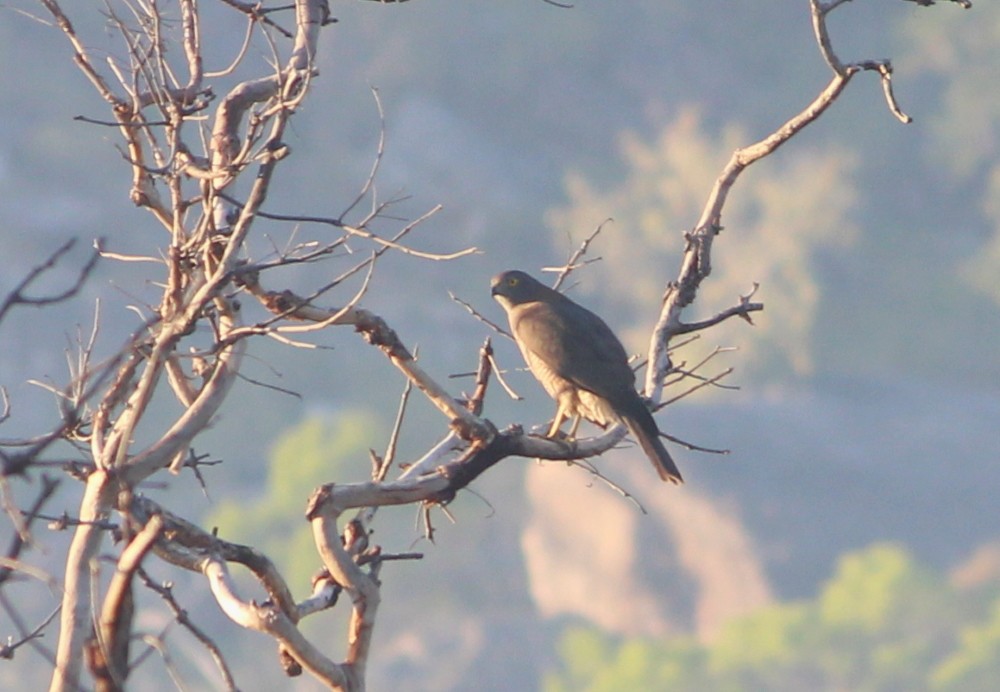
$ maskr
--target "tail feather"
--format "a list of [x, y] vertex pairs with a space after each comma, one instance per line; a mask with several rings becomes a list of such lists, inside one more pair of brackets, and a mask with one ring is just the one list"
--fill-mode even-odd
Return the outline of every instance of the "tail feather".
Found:
[[681, 474], [675, 463], [659, 437], [659, 430], [653, 417], [644, 406], [643, 411], [644, 415], [640, 414], [623, 416], [622, 419], [656, 470], [661, 479], [676, 484], [684, 483]]

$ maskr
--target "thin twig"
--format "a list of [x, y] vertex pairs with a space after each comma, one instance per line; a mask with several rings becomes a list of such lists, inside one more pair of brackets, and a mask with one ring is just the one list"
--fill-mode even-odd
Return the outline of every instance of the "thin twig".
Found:
[[475, 308], [469, 303], [463, 300], [450, 291], [447, 293], [451, 299], [463, 307], [474, 317], [488, 326], [496, 332], [504, 336], [509, 339], [513, 340], [513, 336], [506, 329], [485, 317]]
[[590, 245], [604, 229], [605, 225], [613, 221], [612, 217], [608, 217], [597, 226], [587, 238], [585, 238], [576, 251], [570, 256], [565, 265], [561, 267], [549, 267], [543, 268], [543, 271], [559, 273], [553, 285], [553, 290], [559, 290], [565, 280], [570, 274], [574, 270], [579, 267], [593, 262], [600, 261], [599, 257], [587, 261], [582, 264], [579, 263], [580, 258], [586, 254]]
[[16, 650], [25, 644], [44, 637], [44, 630], [59, 613], [61, 606], [57, 606], [44, 620], [29, 633], [22, 635], [20, 639], [12, 642], [12, 638], [8, 638], [7, 643], [0, 645], [0, 659], [9, 660], [13, 659]]
[[78, 272], [73, 284], [67, 289], [47, 296], [31, 297], [24, 295], [24, 291], [29, 288], [34, 281], [54, 267], [61, 259], [76, 244], [76, 238], [67, 241], [50, 255], [46, 260], [32, 268], [28, 273], [8, 294], [0, 305], [0, 321], [2, 321], [8, 312], [16, 305], [24, 305], [40, 307], [65, 301], [78, 293], [92, 272], [100, 256], [100, 246], [99, 242], [84, 265]]
[[173, 584], [169, 582], [157, 583], [144, 568], [140, 567], [137, 573], [145, 586], [159, 595], [165, 602], [179, 624], [190, 632], [208, 651], [219, 669], [227, 690], [234, 691], [238, 689], [231, 671], [221, 651], [212, 639], [191, 620], [186, 609], [182, 608], [173, 595]]
[[[54, 479], [43, 473], [42, 478], [42, 485], [37, 496], [29, 509], [14, 524], [20, 529], [15, 532], [6, 553], [6, 558], [13, 561], [18, 559], [23, 548], [29, 539], [29, 533], [30, 526], [34, 519], [41, 518], [39, 514], [42, 507], [53, 495], [59, 484], [58, 479]], [[13, 574], [12, 567], [0, 567], [0, 586]], [[14, 507], [7, 507], [8, 515], [13, 511]]]

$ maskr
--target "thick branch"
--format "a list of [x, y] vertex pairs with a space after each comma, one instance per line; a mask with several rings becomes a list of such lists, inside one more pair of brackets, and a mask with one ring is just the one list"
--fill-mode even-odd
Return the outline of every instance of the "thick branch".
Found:
[[67, 555], [60, 620], [60, 636], [57, 650], [56, 665], [50, 687], [50, 692], [74, 692], [81, 686], [79, 681], [85, 641], [89, 630], [91, 609], [90, 564], [97, 554], [103, 537], [103, 530], [97, 525], [106, 519], [111, 507], [114, 489], [107, 472], [99, 470], [89, 476], [81, 505], [80, 517], [81, 523], [77, 526]]
[[347, 509], [363, 507], [410, 504], [425, 501], [441, 503], [450, 502], [458, 492], [503, 459], [513, 456], [535, 459], [573, 461], [599, 456], [616, 446], [628, 434], [624, 426], [618, 424], [596, 438], [561, 440], [525, 434], [518, 426], [495, 434], [486, 442], [468, 448], [462, 458], [417, 475], [411, 467], [402, 479], [381, 483], [372, 482], [345, 484], [332, 484], [321, 488], [324, 492], [321, 498], [315, 495], [310, 501], [311, 511], [330, 511], [338, 515]]
[[91, 668], [101, 674], [95, 674], [98, 690], [122, 690], [128, 673], [128, 656], [134, 606], [132, 582], [142, 561], [157, 539], [163, 527], [163, 520], [154, 515], [122, 552], [117, 565], [117, 569], [109, 585], [99, 620], [98, 636], [91, 654]]
[[190, 445], [195, 436], [206, 428], [221, 406], [238, 374], [246, 344], [244, 339], [225, 347], [216, 359], [212, 372], [196, 398], [169, 430], [153, 445], [132, 459], [125, 468], [123, 477], [128, 484], [132, 486], [169, 464], [177, 455]]
[[119, 509], [128, 513], [137, 523], [146, 523], [154, 516], [159, 516], [164, 523], [163, 538], [155, 545], [154, 550], [158, 556], [170, 563], [191, 571], [202, 572], [202, 561], [209, 556], [243, 564], [253, 573], [274, 603], [294, 621], [298, 620], [298, 608], [289, 588], [277, 568], [267, 556], [253, 548], [223, 540], [161, 507], [157, 502], [145, 497], [137, 496], [131, 498], [129, 504]]
[[361, 692], [365, 689], [365, 674], [377, 609], [380, 602], [379, 585], [373, 576], [365, 573], [348, 552], [342, 542], [337, 526], [338, 513], [330, 511], [335, 506], [324, 501], [325, 485], [312, 495], [306, 517], [311, 521], [316, 545], [325, 567], [335, 581], [343, 587], [352, 600], [352, 610], [348, 633], [348, 651], [343, 667], [350, 685], [349, 690]]
[[209, 558], [204, 561], [202, 570], [218, 603], [228, 617], [241, 626], [267, 634], [277, 640], [302, 666], [332, 689], [355, 689], [346, 687], [348, 679], [344, 669], [327, 658], [301, 633], [289, 617], [280, 609], [273, 605], [256, 603], [242, 599], [237, 592], [224, 562], [220, 559]]

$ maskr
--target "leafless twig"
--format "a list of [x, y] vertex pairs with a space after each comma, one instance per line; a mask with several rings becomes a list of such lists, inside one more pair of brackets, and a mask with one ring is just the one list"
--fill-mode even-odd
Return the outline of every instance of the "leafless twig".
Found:
[[192, 622], [186, 609], [182, 608], [173, 594], [173, 584], [166, 582], [158, 583], [149, 575], [147, 571], [140, 567], [137, 574], [146, 587], [158, 594], [165, 602], [179, 624], [190, 632], [208, 651], [217, 666], [228, 691], [238, 690], [231, 670], [217, 644], [202, 630]]
[[59, 262], [72, 248], [76, 242], [75, 238], [67, 241], [50, 255], [45, 261], [31, 269], [28, 273], [8, 294], [0, 305], [0, 321], [2, 321], [8, 312], [17, 305], [40, 307], [65, 301], [74, 296], [78, 293], [93, 271], [100, 256], [99, 242], [83, 267], [79, 270], [73, 284], [69, 287], [56, 293], [45, 296], [32, 297], [24, 294], [26, 290], [43, 275], [53, 269]]
[[559, 272], [552, 288], [559, 291], [563, 283], [573, 270], [577, 269], [579, 266], [600, 260], [599, 257], [588, 260], [581, 264], [580, 259], [585, 256], [591, 244], [599, 235], [607, 223], [614, 221], [609, 217], [600, 223], [588, 237], [586, 237], [579, 247], [568, 259], [565, 265], [561, 267], [549, 267], [543, 268], [543, 271], [554, 272]]

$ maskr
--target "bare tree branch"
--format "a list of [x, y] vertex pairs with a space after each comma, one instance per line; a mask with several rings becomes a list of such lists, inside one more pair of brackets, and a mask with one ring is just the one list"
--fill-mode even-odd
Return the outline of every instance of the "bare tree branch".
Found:
[[134, 610], [133, 579], [143, 560], [162, 532], [163, 522], [159, 516], [153, 516], [122, 552], [107, 592], [95, 632], [96, 636], [88, 650], [88, 663], [96, 682], [98, 690], [122, 690], [129, 672], [129, 648]]
[[[59, 485], [59, 481], [43, 474], [42, 479], [42, 485], [36, 498], [28, 511], [24, 513], [25, 531], [16, 531], [11, 539], [11, 543], [5, 554], [6, 558], [11, 561], [17, 561], [26, 543], [26, 537], [25, 533], [34, 519], [39, 518], [41, 509], [50, 499]], [[9, 579], [12, 574], [11, 568], [5, 566], [0, 568], [0, 587]]]
[[46, 296], [34, 297], [27, 296], [24, 292], [37, 280], [43, 275], [54, 268], [66, 253], [70, 251], [76, 242], [75, 238], [67, 241], [49, 256], [43, 263], [32, 268], [29, 272], [0, 303], [0, 323], [12, 308], [18, 305], [41, 307], [65, 301], [77, 294], [90, 276], [100, 256], [100, 241], [95, 243], [95, 248], [85, 264], [79, 271], [73, 285], [57, 293]]
[[0, 645], [0, 659], [7, 660], [13, 659], [17, 649], [26, 644], [31, 643], [44, 636], [44, 630], [55, 618], [59, 611], [59, 606], [31, 631], [25, 634], [18, 641], [14, 641], [9, 637], [7, 643]]
[[164, 601], [174, 615], [177, 622], [191, 633], [209, 652], [219, 670], [228, 691], [234, 692], [238, 689], [233, 675], [218, 646], [213, 640], [191, 621], [187, 611], [180, 606], [173, 594], [173, 586], [169, 583], [156, 583], [141, 566], [137, 573], [142, 580], [146, 587], [156, 592]]
[[701, 284], [711, 274], [711, 252], [714, 239], [722, 229], [722, 213], [729, 193], [743, 171], [749, 166], [770, 155], [825, 112], [838, 98], [852, 78], [861, 71], [874, 70], [881, 74], [891, 110], [898, 115], [902, 113], [891, 96], [891, 89], [887, 86], [891, 68], [889, 61], [865, 61], [844, 64], [833, 50], [826, 24], [827, 14], [842, 4], [842, 0], [809, 0], [814, 28], [820, 51], [834, 75], [830, 82], [810, 104], [767, 137], [755, 143], [734, 151], [715, 183], [693, 231], [686, 234], [686, 246], [678, 278], [667, 286], [658, 320], [649, 340], [649, 365], [646, 372], [644, 391], [654, 402], [660, 400], [664, 376], [672, 369], [668, 348], [671, 339], [690, 330], [681, 320], [682, 310], [694, 301]]

